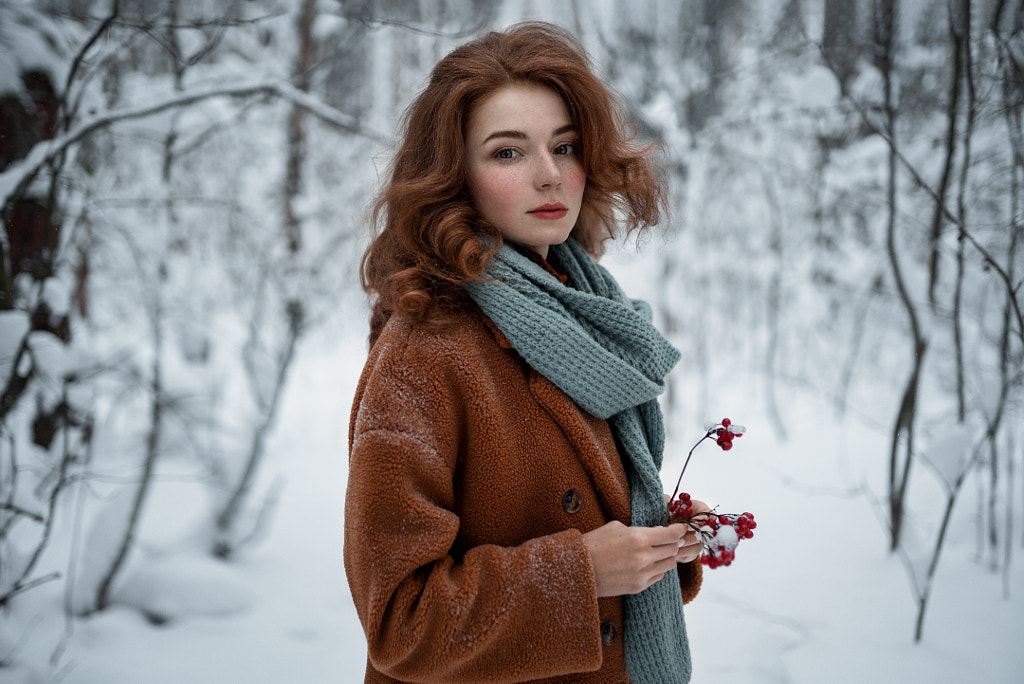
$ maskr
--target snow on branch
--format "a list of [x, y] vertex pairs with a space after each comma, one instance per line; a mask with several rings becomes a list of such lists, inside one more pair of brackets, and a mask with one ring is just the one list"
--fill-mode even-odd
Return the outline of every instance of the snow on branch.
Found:
[[365, 137], [382, 144], [387, 141], [386, 136], [362, 125], [356, 118], [337, 109], [285, 82], [278, 81], [235, 86], [224, 86], [202, 91], [187, 92], [156, 103], [119, 110], [113, 110], [81, 123], [62, 135], [35, 145], [26, 157], [10, 165], [7, 170], [0, 174], [0, 207], [27, 185], [43, 167], [73, 145], [83, 140], [93, 133], [123, 121], [145, 118], [172, 109], [186, 107], [208, 99], [220, 97], [249, 97], [259, 95], [270, 95], [280, 98], [306, 110], [327, 124], [343, 132]]

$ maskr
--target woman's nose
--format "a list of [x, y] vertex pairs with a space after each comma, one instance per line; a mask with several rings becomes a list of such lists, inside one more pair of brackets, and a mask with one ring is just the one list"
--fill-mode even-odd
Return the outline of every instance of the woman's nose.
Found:
[[543, 154], [538, 157], [537, 165], [535, 169], [535, 181], [538, 188], [551, 187], [560, 185], [561, 179], [561, 171], [553, 155], [549, 154]]

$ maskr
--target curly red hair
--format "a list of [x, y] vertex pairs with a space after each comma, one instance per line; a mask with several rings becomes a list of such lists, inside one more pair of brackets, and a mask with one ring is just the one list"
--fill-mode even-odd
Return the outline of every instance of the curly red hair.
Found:
[[579, 138], [580, 155], [587, 178], [580, 215], [571, 235], [595, 256], [599, 256], [604, 239], [657, 225], [665, 208], [665, 183], [654, 162], [654, 149], [633, 144], [634, 130], [620, 119], [616, 99], [592, 70], [589, 57], [573, 35], [551, 24], [527, 21], [502, 32], [492, 32], [451, 52], [434, 67], [428, 84], [407, 111], [403, 120], [404, 137], [391, 166], [389, 179], [372, 206], [372, 224], [379, 230], [361, 260], [361, 279], [364, 290], [379, 295], [371, 323], [371, 341], [394, 311], [430, 327], [443, 327], [451, 308], [465, 301], [462, 284], [479, 278], [501, 243], [501, 234], [475, 212], [466, 181], [464, 129], [474, 104], [504, 86], [516, 83], [544, 85], [561, 94]]

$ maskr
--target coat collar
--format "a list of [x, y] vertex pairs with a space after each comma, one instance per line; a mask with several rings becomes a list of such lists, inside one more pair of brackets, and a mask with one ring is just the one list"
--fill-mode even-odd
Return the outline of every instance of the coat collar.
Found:
[[486, 327], [493, 335], [498, 346], [504, 349], [513, 349], [513, 345], [492, 320], [482, 310], [477, 307], [478, 314], [482, 319]]

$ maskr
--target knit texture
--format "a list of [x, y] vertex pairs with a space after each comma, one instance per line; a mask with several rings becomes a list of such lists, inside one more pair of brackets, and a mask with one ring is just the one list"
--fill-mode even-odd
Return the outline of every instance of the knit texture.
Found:
[[[549, 248], [549, 261], [569, 277], [567, 286], [535, 262], [506, 244], [501, 247], [484, 274], [489, 280], [466, 283], [468, 293], [528, 363], [592, 415], [608, 420], [623, 458], [631, 489], [631, 525], [654, 526], [665, 523], [665, 505], [660, 473], [664, 444], [664, 424], [657, 397], [664, 389], [664, 379], [681, 355], [653, 326], [650, 307], [643, 302], [627, 298], [611, 274], [591, 258], [575, 239]], [[678, 573], [675, 569], [640, 594], [625, 596], [624, 646], [630, 677], [638, 684], [690, 681], [691, 665]]]

